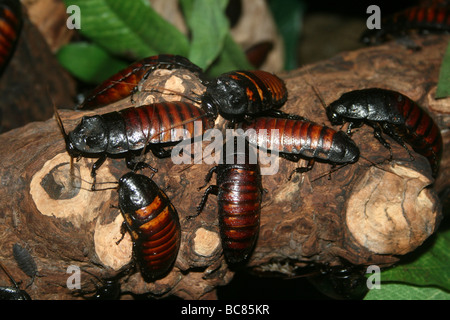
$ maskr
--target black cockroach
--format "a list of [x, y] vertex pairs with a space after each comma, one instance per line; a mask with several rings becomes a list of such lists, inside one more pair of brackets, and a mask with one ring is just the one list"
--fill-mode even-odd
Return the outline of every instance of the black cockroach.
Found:
[[385, 41], [391, 36], [400, 36], [414, 30], [425, 33], [441, 33], [450, 32], [450, 12], [449, 1], [438, 0], [428, 5], [422, 5], [414, 6], [393, 14], [382, 19], [381, 24], [381, 29], [373, 29], [365, 31], [361, 37], [361, 42], [368, 44], [377, 44]]
[[327, 108], [327, 115], [330, 121], [334, 125], [341, 125], [347, 122], [349, 123], [347, 133], [350, 134], [352, 129], [360, 126], [365, 123], [374, 128], [374, 136], [387, 148], [391, 151], [390, 145], [382, 136], [381, 131], [388, 135], [410, 152], [405, 143], [409, 144], [415, 152], [422, 155], [427, 158], [431, 166], [433, 177], [436, 177], [439, 169], [439, 163], [441, 158], [443, 145], [442, 138], [439, 128], [427, 112], [416, 103], [406, 96], [398, 92], [379, 88], [368, 88], [370, 89], [357, 90], [345, 93], [337, 100], [330, 104]]
[[2, 74], [6, 67], [15, 49], [22, 27], [23, 23], [22, 12], [21, 4], [19, 0], [1, 0], [0, 3], [0, 75]]
[[233, 122], [237, 122], [241, 121], [246, 117], [252, 117], [266, 113], [271, 110], [280, 108], [287, 100], [287, 90], [284, 81], [275, 75], [271, 73], [259, 70], [251, 71], [234, 71], [225, 73], [214, 79], [206, 82], [206, 91], [201, 97], [202, 108], [214, 119], [220, 114], [224, 118]]
[[134, 159], [138, 150], [150, 149], [157, 157], [162, 158], [170, 156], [170, 150], [163, 149], [186, 139], [193, 139], [195, 134], [202, 134], [207, 130], [213, 127], [213, 124], [203, 110], [188, 102], [163, 102], [137, 107], [133, 107], [100, 115], [84, 117], [75, 129], [67, 135], [56, 109], [55, 115], [66, 142], [66, 148], [71, 158], [86, 157], [95, 157], [99, 159], [94, 163], [91, 173], [95, 183], [96, 171], [108, 156], [122, 156], [126, 158], [128, 167], [133, 170], [147, 166], [143, 163], [136, 163]]
[[310, 159], [307, 167], [296, 168], [293, 172], [305, 172], [311, 170], [315, 160], [336, 164], [342, 164], [353, 163], [357, 161], [359, 157], [359, 149], [353, 141], [343, 131], [336, 131], [328, 127], [317, 124], [299, 116], [283, 114], [277, 117], [257, 117], [251, 121], [243, 122], [240, 126], [244, 131], [249, 143], [263, 149], [274, 151], [278, 151], [280, 156], [291, 161], [298, 161], [303, 158]]
[[308, 277], [307, 278], [321, 293], [333, 299], [342, 300], [362, 300], [369, 290], [367, 284], [367, 279], [365, 276], [365, 268], [362, 266], [351, 265], [327, 266], [323, 265], [318, 267], [319, 271], [316, 275]]
[[0, 262], [0, 266], [4, 272], [9, 278], [12, 283], [13, 283], [14, 287], [0, 287], [0, 300], [31, 300], [31, 298], [28, 293], [24, 290], [21, 290], [16, 282], [13, 278], [9, 273], [4, 265]]
[[17, 243], [16, 242], [13, 246], [13, 255], [19, 267], [25, 274], [31, 278], [31, 282], [26, 286], [28, 287], [32, 284], [35, 278], [38, 274], [37, 266], [35, 261], [27, 249], [24, 248]]
[[86, 98], [84, 102], [79, 108], [82, 109], [92, 109], [106, 105], [120, 100], [131, 95], [136, 92], [139, 82], [148, 78], [151, 73], [158, 69], [166, 69], [170, 70], [177, 69], [186, 69], [202, 77], [202, 69], [184, 57], [176, 55], [164, 54], [157, 55], [145, 58], [134, 63], [110, 77], [94, 89], [92, 93]]
[[228, 263], [235, 265], [243, 263], [249, 256], [256, 242], [259, 233], [261, 205], [263, 190], [260, 169], [259, 165], [256, 160], [256, 155], [253, 157], [249, 154], [256, 151], [246, 143], [244, 150], [237, 150], [236, 138], [234, 141], [234, 149], [232, 153], [227, 153], [226, 143], [224, 144], [222, 154], [222, 162], [210, 170], [205, 180], [207, 184], [215, 171], [217, 178], [217, 185], [211, 185], [207, 188], [197, 209], [197, 216], [201, 213], [207, 201], [208, 195], [212, 193], [218, 196], [218, 210], [220, 231], [224, 255]]
[[119, 207], [124, 219], [122, 234], [124, 235], [127, 229], [131, 236], [133, 244], [133, 256], [139, 267], [141, 274], [146, 282], [150, 282], [163, 277], [169, 272], [175, 261], [180, 247], [181, 235], [181, 228], [177, 211], [170, 201], [166, 194], [157, 185], [152, 179], [144, 175], [137, 174], [133, 172], [129, 172], [120, 178], [118, 190], [119, 198]]

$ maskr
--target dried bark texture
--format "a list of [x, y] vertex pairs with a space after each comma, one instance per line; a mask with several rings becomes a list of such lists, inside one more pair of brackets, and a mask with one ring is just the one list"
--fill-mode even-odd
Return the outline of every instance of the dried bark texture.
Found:
[[[398, 261], [401, 256], [414, 250], [435, 231], [442, 215], [436, 194], [448, 186], [449, 177], [450, 99], [434, 100], [440, 64], [449, 37], [430, 36], [421, 40], [422, 50], [414, 51], [396, 43], [344, 53], [333, 58], [280, 76], [286, 80], [289, 96], [283, 111], [299, 114], [316, 122], [329, 125], [320, 102], [313, 90], [312, 84], [318, 89], [328, 104], [347, 91], [370, 87], [380, 87], [400, 91], [428, 109], [442, 131], [445, 146], [440, 174], [434, 184], [428, 163], [422, 156], [414, 154], [415, 160], [411, 161], [407, 152], [392, 141], [394, 160], [388, 163], [389, 152], [374, 139], [372, 129], [363, 126], [352, 135], [363, 156], [356, 164], [346, 166], [328, 175], [331, 165], [318, 162], [311, 171], [287, 181], [291, 171], [306, 162], [295, 163], [280, 159], [278, 174], [263, 176], [263, 187], [268, 191], [263, 194], [260, 235], [247, 267], [254, 271], [269, 272], [291, 276], [301, 267], [319, 263], [338, 265], [344, 260], [360, 265], [373, 264], [388, 266]], [[73, 299], [74, 291], [67, 288], [67, 267], [75, 265], [102, 278], [113, 277], [130, 263], [132, 251], [129, 235], [117, 246], [122, 218], [117, 208], [116, 190], [90, 191], [90, 169], [95, 159], [82, 159], [75, 163], [75, 172], [84, 179], [78, 189], [65, 188], [69, 180], [69, 157], [54, 118], [44, 122], [36, 122], [0, 135], [0, 151], [2, 155], [0, 166], [0, 258], [17, 280], [27, 283], [27, 277], [18, 268], [12, 257], [12, 245], [17, 242], [26, 246], [35, 258], [40, 276], [28, 290], [33, 299]], [[158, 159], [149, 154], [146, 161], [160, 171], [152, 178], [167, 194], [179, 212], [182, 231], [181, 249], [174, 267], [167, 277], [152, 283], [145, 283], [138, 272], [131, 270], [120, 278], [123, 291], [160, 297], [172, 295], [187, 299], [215, 298], [214, 288], [228, 284], [233, 276], [223, 257], [220, 243], [216, 199], [211, 195], [202, 214], [194, 219], [186, 220], [187, 216], [193, 215], [204, 192], [196, 189], [204, 184], [204, 178], [211, 165], [176, 165], [169, 159]], [[166, 87], [195, 97], [204, 90], [193, 75], [183, 70], [159, 70], [141, 86], [141, 91], [134, 96], [135, 105], [147, 102], [182, 98], [178, 95], [153, 93], [148, 89]], [[93, 112], [60, 111], [67, 131], [72, 130], [83, 115], [110, 112], [133, 104], [126, 99]], [[123, 159], [108, 159], [98, 172], [98, 182], [114, 182], [127, 171]], [[95, 289], [93, 275], [81, 272], [82, 290]], [[1, 285], [9, 285], [4, 276], [0, 276]], [[222, 128], [224, 123], [219, 117], [216, 125]], [[381, 163], [375, 166], [366, 159]]]

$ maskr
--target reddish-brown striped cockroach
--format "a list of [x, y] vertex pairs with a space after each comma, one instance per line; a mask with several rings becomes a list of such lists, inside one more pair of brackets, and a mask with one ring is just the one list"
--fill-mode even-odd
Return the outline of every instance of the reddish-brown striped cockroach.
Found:
[[220, 114], [224, 118], [233, 122], [237, 122], [242, 120], [247, 116], [253, 117], [265, 113], [270, 112], [270, 110], [279, 108], [287, 101], [287, 90], [284, 81], [275, 75], [264, 71], [256, 70], [251, 71], [234, 71], [225, 73], [214, 79], [206, 83], [206, 91], [201, 97], [202, 108], [214, 119]]
[[[237, 150], [236, 142], [232, 153], [227, 153], [226, 142], [223, 147], [222, 162], [210, 170], [205, 180], [207, 184], [215, 171], [217, 178], [217, 185], [211, 185], [207, 188], [197, 209], [197, 216], [201, 213], [206, 203], [209, 194], [215, 194], [218, 198], [218, 206], [219, 222], [223, 251], [226, 259], [228, 263], [236, 265], [244, 262], [249, 256], [255, 244], [259, 233], [261, 204], [263, 188], [262, 186], [260, 168], [256, 160], [256, 155], [250, 157], [250, 152], [255, 152], [254, 148], [249, 147], [247, 142], [243, 150]], [[254, 163], [250, 160], [255, 159]]]
[[133, 256], [140, 269], [141, 274], [146, 282], [150, 282], [163, 277], [169, 272], [176, 259], [180, 247], [181, 235], [181, 229], [177, 211], [170, 201], [166, 194], [162, 191], [152, 179], [144, 175], [137, 174], [133, 172], [129, 172], [120, 178], [118, 190], [119, 198], [119, 207], [124, 218], [124, 228], [122, 228], [123, 235], [126, 227], [131, 236], [133, 244]]
[[24, 290], [21, 290], [18, 285], [14, 279], [10, 274], [4, 265], [0, 262], [0, 266], [4, 272], [9, 278], [12, 283], [13, 283], [14, 287], [0, 287], [0, 300], [31, 300], [31, 298], [28, 293]]
[[450, 32], [450, 3], [448, 0], [440, 1], [434, 1], [429, 5], [424, 5], [414, 6], [401, 11], [382, 19], [381, 24], [381, 29], [373, 29], [365, 31], [361, 37], [361, 42], [368, 44], [374, 44], [386, 41], [389, 36], [398, 36], [414, 30], [421, 32], [438, 33]]
[[207, 130], [213, 127], [213, 124], [203, 110], [188, 102], [162, 102], [129, 108], [100, 115], [85, 116], [74, 130], [67, 134], [55, 108], [55, 114], [58, 124], [65, 139], [67, 151], [72, 158], [85, 157], [99, 158], [94, 164], [91, 173], [95, 183], [96, 171], [109, 155], [122, 156], [126, 158], [128, 167], [133, 170], [148, 166], [141, 162], [135, 163], [136, 151], [149, 149], [159, 158], [170, 157], [171, 151], [163, 148], [174, 145], [183, 140], [192, 139], [197, 135], [201, 135]]
[[369, 125], [374, 128], [374, 135], [391, 153], [391, 148], [389, 144], [382, 136], [381, 131], [388, 135], [410, 152], [405, 143], [409, 144], [415, 152], [426, 157], [430, 163], [433, 177], [437, 177], [443, 146], [442, 137], [439, 128], [427, 112], [416, 103], [406, 96], [398, 92], [379, 88], [368, 88], [370, 89], [357, 90], [345, 93], [337, 100], [330, 104], [327, 108], [327, 115], [330, 121], [334, 125], [341, 125], [347, 122], [349, 123], [347, 133], [351, 134], [352, 128], [359, 127], [364, 123]]
[[243, 122], [240, 126], [243, 130], [250, 144], [257, 146], [260, 148], [278, 152], [281, 157], [296, 162], [303, 158], [309, 159], [308, 167], [301, 167], [294, 170], [294, 172], [305, 172], [311, 170], [315, 160], [336, 164], [342, 164], [353, 163], [357, 161], [359, 157], [359, 149], [353, 141], [343, 131], [336, 131], [328, 127], [317, 124], [299, 116], [282, 114], [278, 117], [259, 117], [247, 122]]
[[1, 0], [0, 3], [0, 74], [2, 74], [8, 63], [13, 53], [17, 43], [22, 26], [22, 11], [21, 4], [19, 0]]
[[112, 103], [120, 100], [131, 95], [135, 92], [140, 81], [148, 78], [151, 73], [158, 69], [186, 69], [201, 76], [203, 70], [194, 64], [186, 58], [177, 55], [163, 54], [158, 55], [145, 58], [134, 63], [110, 77], [94, 89], [79, 108], [82, 109], [92, 109]]

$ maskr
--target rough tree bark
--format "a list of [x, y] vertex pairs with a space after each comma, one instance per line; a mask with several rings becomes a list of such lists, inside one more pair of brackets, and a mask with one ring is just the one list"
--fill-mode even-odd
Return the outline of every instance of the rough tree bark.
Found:
[[[256, 271], [272, 272], [291, 276], [300, 268], [313, 264], [339, 265], [344, 260], [359, 265], [376, 264], [389, 267], [405, 254], [414, 250], [435, 231], [441, 218], [441, 210], [436, 193], [447, 187], [449, 179], [450, 99], [434, 100], [440, 65], [449, 37], [430, 36], [416, 39], [422, 50], [413, 51], [400, 44], [393, 43], [341, 54], [331, 59], [279, 75], [286, 80], [289, 96], [283, 111], [299, 114], [316, 122], [329, 125], [321, 104], [312, 87], [316, 87], [328, 103], [350, 90], [372, 87], [380, 87], [400, 91], [428, 109], [442, 131], [445, 146], [440, 173], [436, 181], [432, 179], [428, 163], [422, 156], [414, 154], [415, 160], [411, 161], [407, 152], [392, 140], [393, 161], [385, 161], [390, 153], [374, 139], [372, 129], [363, 126], [352, 136], [364, 156], [355, 164], [346, 166], [328, 175], [331, 165], [317, 162], [312, 171], [287, 179], [294, 167], [304, 166], [306, 162], [295, 163], [280, 159], [278, 173], [263, 177], [264, 194], [262, 206], [260, 235], [247, 267]], [[110, 205], [117, 205], [116, 190], [90, 191], [90, 169], [95, 159], [82, 159], [74, 164], [83, 180], [79, 189], [66, 188], [69, 177], [69, 159], [62, 136], [53, 118], [43, 122], [36, 122], [0, 135], [0, 240], [0, 259], [18, 281], [28, 282], [27, 276], [19, 270], [12, 256], [12, 245], [17, 242], [26, 246], [35, 258], [40, 276], [28, 290], [33, 299], [72, 299], [74, 291], [67, 288], [67, 268], [73, 264], [102, 278], [112, 277], [129, 264], [132, 252], [129, 235], [118, 245], [114, 244], [120, 237], [121, 213]], [[147, 293], [159, 297], [173, 295], [188, 299], [213, 298], [215, 287], [228, 284], [233, 275], [223, 258], [218, 231], [216, 197], [210, 197], [202, 215], [186, 221], [187, 216], [194, 214], [203, 192], [196, 189], [204, 184], [204, 178], [211, 165], [174, 165], [170, 159], [157, 159], [149, 154], [146, 161], [159, 170], [152, 178], [168, 195], [180, 215], [182, 234], [181, 248], [174, 267], [168, 276], [153, 283], [145, 283], [138, 272], [131, 272], [120, 278], [122, 290], [138, 294]], [[143, 89], [167, 87], [194, 96], [204, 89], [192, 75], [182, 70], [172, 72], [160, 70], [148, 80], [134, 97], [135, 105], [162, 99], [181, 99], [178, 95], [163, 95]], [[108, 112], [131, 105], [130, 98], [93, 112], [60, 111], [67, 131], [73, 129], [83, 115]], [[108, 159], [98, 172], [98, 182], [115, 181], [127, 171], [123, 159]], [[92, 275], [81, 272], [81, 287], [86, 290], [94, 288]], [[0, 276], [1, 285], [10, 285], [5, 276]], [[218, 118], [218, 128], [224, 123]]]

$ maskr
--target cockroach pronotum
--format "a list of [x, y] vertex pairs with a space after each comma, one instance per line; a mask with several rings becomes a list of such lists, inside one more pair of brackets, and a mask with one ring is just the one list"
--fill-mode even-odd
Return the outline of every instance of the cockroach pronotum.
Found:
[[13, 255], [19, 267], [25, 274], [31, 278], [31, 282], [30, 283], [27, 287], [29, 287], [33, 282], [35, 278], [38, 274], [37, 267], [36, 263], [31, 255], [28, 250], [24, 248], [17, 243], [16, 242], [13, 246]]
[[13, 278], [9, 273], [4, 265], [0, 262], [0, 266], [4, 272], [9, 278], [12, 283], [13, 283], [14, 287], [0, 287], [0, 300], [31, 300], [31, 298], [28, 293], [24, 290], [21, 290], [16, 282]]
[[255, 70], [253, 71], [234, 71], [223, 74], [207, 83], [205, 92], [201, 97], [202, 108], [214, 119], [220, 114], [226, 119], [234, 122], [243, 120], [247, 116], [251, 117], [269, 112], [270, 110], [279, 108], [287, 101], [287, 90], [284, 81], [275, 75], [264, 71]]
[[427, 112], [416, 103], [406, 96], [398, 92], [379, 88], [368, 88], [370, 89], [357, 90], [345, 93], [337, 100], [330, 104], [327, 108], [327, 115], [330, 121], [334, 125], [341, 125], [347, 122], [350, 123], [346, 132], [350, 135], [353, 128], [362, 126], [365, 123], [374, 128], [374, 136], [387, 148], [391, 151], [390, 144], [381, 136], [381, 131], [388, 135], [405, 148], [410, 153], [408, 148], [405, 143], [408, 143], [412, 147], [414, 151], [426, 157], [430, 163], [433, 177], [437, 177], [443, 146], [442, 137], [439, 128]]
[[135, 92], [140, 81], [147, 79], [152, 72], [158, 69], [186, 69], [202, 77], [202, 69], [194, 64], [186, 58], [177, 55], [163, 54], [148, 57], [133, 63], [131, 65], [115, 74], [95, 88], [91, 94], [86, 98], [84, 103], [78, 108], [83, 109], [92, 109], [112, 103], [120, 100], [131, 95]]
[[[129, 172], [120, 178], [118, 190], [119, 198], [119, 207], [124, 219], [124, 225], [129, 232], [131, 236], [133, 244], [133, 256], [139, 267], [142, 275], [146, 282], [150, 282], [163, 277], [169, 272], [176, 259], [179, 250], [181, 238], [181, 229], [177, 211], [170, 201], [166, 194], [157, 185], [152, 179], [144, 175], [137, 174], [133, 172]], [[122, 227], [123, 235], [126, 231]]]
[[249, 143], [264, 149], [278, 152], [281, 157], [296, 162], [303, 158], [310, 159], [307, 167], [296, 168], [293, 172], [305, 172], [311, 170], [315, 160], [322, 161], [334, 164], [342, 164], [353, 163], [357, 161], [359, 157], [359, 149], [353, 141], [343, 131], [336, 131], [328, 127], [317, 124], [299, 116], [291, 115], [282, 115], [279, 117], [258, 117], [248, 122], [243, 122], [240, 126], [244, 131]]
[[19, 0], [1, 0], [0, 3], [0, 75], [2, 74], [8, 63], [15, 49], [23, 23], [22, 15], [22, 11], [21, 4]]
[[422, 5], [411, 7], [401, 11], [382, 19], [381, 24], [381, 29], [374, 29], [365, 31], [361, 37], [361, 42], [368, 44], [374, 44], [386, 41], [389, 36], [398, 36], [414, 30], [421, 32], [438, 33], [450, 32], [450, 9], [448, 0], [443, 1], [439, 0], [428, 6]]
[[135, 151], [150, 149], [157, 157], [162, 158], [170, 156], [170, 150], [163, 149], [186, 139], [193, 139], [196, 134], [201, 135], [207, 130], [213, 127], [213, 124], [203, 110], [188, 102], [162, 102], [138, 107], [133, 107], [100, 115], [84, 117], [75, 129], [68, 134], [65, 131], [61, 119], [55, 109], [55, 115], [66, 142], [66, 148], [71, 158], [84, 157], [98, 157], [92, 168], [91, 175], [94, 179], [94, 188], [96, 171], [106, 159], [108, 155], [122, 155], [126, 158], [128, 167], [133, 170], [147, 166], [143, 163], [135, 161]]
[[[215, 171], [217, 178], [217, 185], [211, 185], [207, 188], [197, 209], [197, 216], [201, 213], [206, 203], [209, 194], [213, 194], [217, 195], [218, 201], [218, 210], [220, 230], [224, 255], [228, 263], [234, 265], [238, 265], [246, 261], [254, 247], [259, 233], [262, 195], [263, 190], [259, 165], [256, 160], [256, 156], [253, 158], [249, 154], [256, 151], [246, 143], [245, 150], [237, 150], [236, 145], [236, 140], [234, 139], [234, 152], [228, 155], [226, 151], [226, 143], [224, 144], [222, 156], [222, 162], [210, 170], [205, 180], [207, 184]], [[254, 164], [250, 159], [255, 159]]]

